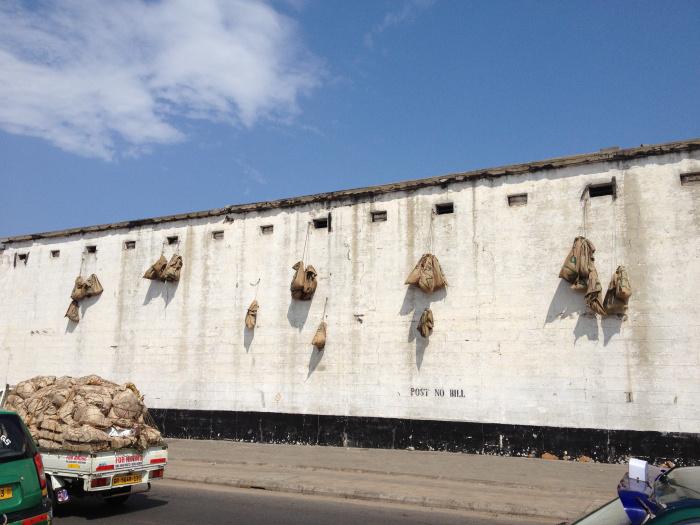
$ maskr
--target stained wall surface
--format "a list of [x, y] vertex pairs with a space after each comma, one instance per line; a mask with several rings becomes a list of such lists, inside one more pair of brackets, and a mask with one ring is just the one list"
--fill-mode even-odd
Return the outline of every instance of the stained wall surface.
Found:
[[[157, 408], [294, 413], [700, 433], [700, 303], [696, 298], [700, 267], [700, 185], [680, 185], [680, 174], [700, 170], [698, 151], [464, 181], [358, 199], [322, 200], [301, 206], [222, 216], [139, 226], [135, 228], [9, 243], [0, 254], [0, 380], [12, 383], [38, 374], [67, 375], [99, 374], [117, 381], [134, 381], [146, 395], [146, 403]], [[627, 318], [598, 318], [586, 312], [582, 297], [557, 277], [574, 237], [583, 233], [596, 245], [596, 262], [604, 289], [617, 265], [626, 264], [634, 290]], [[428, 295], [404, 285], [404, 279], [424, 251], [436, 253], [450, 283], [447, 290]], [[81, 303], [81, 321], [77, 326], [63, 317], [76, 275], [98, 274], [105, 293]], [[312, 302], [293, 301], [289, 292], [293, 264], [301, 258], [306, 244], [306, 260], [318, 269], [318, 288]], [[178, 252], [185, 261], [178, 285], [143, 280], [143, 272], [161, 255]], [[615, 176], [617, 195], [580, 200], [587, 184], [610, 181]], [[435, 331], [427, 341], [416, 333], [416, 321], [428, 305], [435, 315]], [[309, 344], [324, 312], [329, 334], [325, 352], [319, 353]], [[245, 310], [255, 297], [261, 305], [255, 331], [244, 329]], [[454, 214], [433, 215], [435, 203], [454, 202]], [[331, 229], [316, 229], [308, 222], [331, 213]], [[529, 195], [525, 206], [509, 206], [507, 196], [522, 193]], [[371, 222], [371, 211], [387, 211], [386, 222]], [[262, 233], [263, 225], [273, 225], [273, 233]], [[178, 243], [167, 244], [167, 236], [178, 236]], [[135, 249], [125, 249], [125, 241], [135, 241]], [[94, 254], [85, 253], [87, 245], [97, 246]], [[28, 252], [26, 264], [17, 257]]]

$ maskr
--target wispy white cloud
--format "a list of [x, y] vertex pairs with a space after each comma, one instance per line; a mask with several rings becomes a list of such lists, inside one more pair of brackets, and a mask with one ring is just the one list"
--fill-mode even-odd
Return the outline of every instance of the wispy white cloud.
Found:
[[399, 9], [393, 10], [385, 14], [384, 18], [368, 32], [364, 36], [364, 43], [367, 47], [372, 48], [376, 39], [380, 34], [393, 27], [406, 23], [411, 22], [423, 11], [431, 7], [435, 2], [435, 0], [406, 0]]
[[232, 160], [240, 167], [242, 173], [245, 180], [254, 182], [260, 185], [264, 185], [268, 182], [266, 177], [257, 169], [251, 165], [243, 159], [239, 157], [236, 157]]
[[124, 0], [101, 2], [94, 0], [64, 0], [60, 2], [23, 3], [7, 0], [0, 4], [0, 128], [8, 132], [44, 138], [62, 149], [81, 155], [109, 159], [116, 154], [135, 154], [155, 144], [179, 142], [185, 138], [176, 121], [180, 117], [209, 120], [248, 127], [263, 119], [286, 121], [298, 112], [298, 99], [320, 84], [321, 62], [304, 48], [295, 22], [260, 0], [174, 0], [160, 1]]

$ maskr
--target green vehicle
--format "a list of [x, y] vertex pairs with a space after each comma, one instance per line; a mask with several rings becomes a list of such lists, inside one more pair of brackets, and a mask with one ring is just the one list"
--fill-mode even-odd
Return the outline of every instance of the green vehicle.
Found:
[[47, 492], [47, 482], [41, 457], [25, 425], [16, 413], [0, 409], [0, 524], [15, 525], [47, 525], [52, 523], [52, 508]]

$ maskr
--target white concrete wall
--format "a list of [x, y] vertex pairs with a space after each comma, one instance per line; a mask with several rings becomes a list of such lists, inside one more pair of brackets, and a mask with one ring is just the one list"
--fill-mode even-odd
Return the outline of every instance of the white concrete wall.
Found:
[[[700, 389], [698, 276], [700, 272], [700, 186], [680, 186], [679, 173], [700, 169], [700, 154], [687, 154], [591, 165], [460, 183], [410, 192], [400, 192], [354, 203], [322, 203], [237, 216], [232, 224], [217, 218], [145, 226], [134, 229], [12, 244], [0, 255], [0, 381], [15, 382], [37, 374], [76, 375], [96, 373], [118, 381], [134, 380], [152, 407], [374, 416], [617, 429], [700, 432]], [[617, 178], [619, 198], [602, 197], [591, 200], [585, 232], [597, 247], [596, 260], [604, 289], [617, 264], [627, 264], [634, 289], [627, 320], [597, 318], [585, 312], [582, 298], [556, 276], [575, 236], [583, 233], [581, 191], [590, 182], [610, 180]], [[432, 206], [443, 201], [454, 201], [455, 214], [434, 217], [433, 251], [439, 258], [451, 286], [430, 298], [402, 283], [428, 244]], [[332, 210], [332, 231], [310, 229], [307, 260], [319, 271], [319, 287], [311, 304], [290, 299], [291, 266], [301, 257], [308, 221]], [[167, 235], [178, 235], [185, 266], [178, 286], [143, 280], [142, 273], [159, 256]], [[64, 318], [74, 278], [96, 272], [106, 292], [81, 306], [82, 321], [75, 327]], [[416, 336], [415, 322], [429, 303], [437, 324], [428, 344]], [[324, 354], [309, 345], [327, 299], [328, 342]], [[253, 338], [244, 331], [244, 317], [258, 281], [259, 319]], [[526, 207], [509, 208], [506, 195], [525, 192], [530, 196]], [[388, 222], [370, 223], [370, 210], [387, 210]], [[28, 264], [13, 266], [15, 252], [28, 252]], [[97, 255], [83, 255], [86, 244], [97, 244]], [[411, 396], [411, 388], [427, 388], [429, 396]], [[274, 224], [272, 235], [261, 235], [263, 224]], [[136, 250], [123, 250], [125, 240], [136, 240]], [[225, 230], [223, 241], [210, 237], [214, 230]], [[465, 397], [450, 397], [449, 388], [462, 391]], [[445, 388], [445, 397], [435, 396], [435, 388]], [[60, 258], [49, 256], [57, 248]]]

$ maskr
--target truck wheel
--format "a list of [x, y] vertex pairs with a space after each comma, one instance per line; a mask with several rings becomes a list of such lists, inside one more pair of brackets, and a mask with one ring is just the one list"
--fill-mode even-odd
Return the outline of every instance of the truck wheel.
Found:
[[65, 506], [58, 503], [56, 499], [55, 492], [52, 485], [51, 477], [47, 475], [46, 477], [47, 485], [47, 490], [48, 496], [51, 502], [54, 516], [61, 517], [66, 514], [65, 510]]
[[105, 502], [110, 505], [115, 506], [123, 505], [128, 499], [130, 496], [130, 494], [126, 494], [122, 495], [108, 498], [105, 498]]

